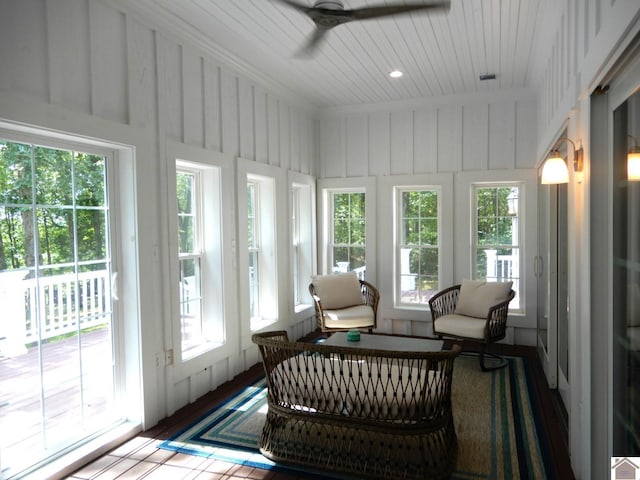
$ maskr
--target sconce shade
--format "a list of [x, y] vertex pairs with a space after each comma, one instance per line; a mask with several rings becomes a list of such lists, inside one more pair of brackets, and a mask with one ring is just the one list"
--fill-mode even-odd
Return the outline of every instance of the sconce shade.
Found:
[[567, 166], [564, 160], [557, 151], [554, 151], [545, 162], [543, 166], [541, 182], [543, 184], [554, 184], [569, 183], [569, 174]]
[[[557, 148], [554, 146], [543, 166], [541, 184], [560, 184], [569, 182], [569, 173], [567, 165], [560, 154]], [[556, 140], [555, 146], [561, 141], [566, 141], [572, 144], [573, 148], [573, 168], [575, 172], [582, 172], [583, 168], [583, 157], [584, 153], [582, 147], [577, 148], [574, 142], [568, 138], [563, 137]]]
[[627, 162], [627, 175], [629, 181], [640, 181], [640, 149], [634, 148], [628, 153]]

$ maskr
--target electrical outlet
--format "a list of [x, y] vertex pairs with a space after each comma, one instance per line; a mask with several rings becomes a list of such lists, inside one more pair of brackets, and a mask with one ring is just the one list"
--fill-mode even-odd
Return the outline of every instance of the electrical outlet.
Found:
[[173, 351], [172, 349], [165, 351], [165, 366], [173, 365], [174, 360]]

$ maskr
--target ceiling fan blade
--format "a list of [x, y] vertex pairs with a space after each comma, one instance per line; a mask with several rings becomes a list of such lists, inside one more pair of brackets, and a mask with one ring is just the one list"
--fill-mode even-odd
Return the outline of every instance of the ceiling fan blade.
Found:
[[277, 1], [285, 4], [303, 13], [307, 14], [309, 10], [313, 9], [304, 4], [290, 0], [271, 0], [273, 1]]
[[448, 11], [450, 8], [450, 0], [446, 0], [435, 3], [429, 4], [420, 3], [416, 4], [384, 5], [368, 7], [343, 12], [348, 13], [351, 17], [352, 20], [362, 20], [402, 14], [422, 10], [439, 10]]
[[305, 45], [296, 55], [298, 57], [310, 57], [315, 51], [326, 36], [329, 30], [330, 29], [324, 28], [316, 28]]

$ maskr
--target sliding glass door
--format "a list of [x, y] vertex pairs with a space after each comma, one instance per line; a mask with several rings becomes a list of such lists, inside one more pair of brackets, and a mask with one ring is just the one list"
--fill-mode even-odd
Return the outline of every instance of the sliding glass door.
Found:
[[627, 172], [628, 152], [640, 141], [640, 93], [635, 93], [613, 112], [613, 273], [612, 284], [613, 300], [612, 304], [613, 316], [613, 456], [640, 456], [640, 179], [634, 180], [630, 179]]
[[65, 144], [34, 138], [9, 139], [0, 137], [0, 310], [0, 451], [3, 473], [8, 478], [31, 469], [75, 447], [81, 442], [122, 421], [123, 416], [117, 405], [117, 385], [112, 298], [111, 214], [109, 202], [108, 168], [111, 157], [110, 152], [92, 151], [86, 146]]

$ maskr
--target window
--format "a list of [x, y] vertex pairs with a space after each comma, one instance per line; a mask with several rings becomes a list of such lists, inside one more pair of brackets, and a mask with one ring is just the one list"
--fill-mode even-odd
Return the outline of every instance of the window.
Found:
[[376, 214], [377, 204], [376, 200], [377, 179], [373, 177], [348, 177], [350, 178], [317, 179], [319, 232], [318, 263], [321, 274], [355, 271], [361, 279], [365, 279], [377, 286], [376, 272], [376, 231], [378, 219]]
[[84, 442], [96, 435], [125, 421], [123, 396], [128, 392], [118, 372], [123, 366], [113, 352], [122, 346], [114, 332], [123, 327], [113, 307], [112, 286], [115, 282], [114, 245], [118, 243], [112, 236], [116, 228], [110, 200], [115, 199], [112, 177], [115, 161], [114, 151], [102, 149], [86, 144], [65, 142], [41, 136], [16, 138], [8, 132], [6, 137], [0, 137], [0, 303], [3, 312], [0, 324], [0, 359], [14, 374], [0, 378], [0, 399], [4, 415], [0, 415], [0, 433], [14, 432], [0, 437], [4, 473], [12, 476]]
[[198, 202], [200, 195], [200, 178], [198, 172], [184, 171], [178, 170], [176, 177], [178, 213], [179, 258], [180, 290], [179, 302], [180, 308], [182, 350], [186, 351], [202, 342], [204, 338], [202, 312], [201, 273], [202, 255], [200, 233], [200, 222], [197, 215], [200, 209]]
[[475, 210], [473, 270], [474, 278], [489, 281], [513, 281], [513, 288], [516, 292], [516, 296], [510, 305], [510, 309], [519, 311], [520, 305], [519, 295], [520, 285], [520, 227], [519, 222], [520, 200], [520, 186], [516, 184], [508, 185], [474, 185]]
[[293, 298], [294, 306], [301, 304], [300, 264], [302, 255], [301, 249], [300, 228], [300, 204], [301, 188], [294, 186], [291, 190], [291, 203], [292, 207], [291, 220], [292, 258], [292, 270]]
[[365, 192], [331, 192], [331, 209], [332, 213], [330, 254], [333, 272], [342, 272], [355, 271], [362, 280], [366, 275], [366, 231], [365, 208]]
[[246, 181], [247, 269], [248, 285], [247, 298], [249, 310], [250, 330], [254, 331], [277, 321], [278, 303], [278, 279], [276, 233], [276, 194], [275, 181], [273, 177], [251, 174], [247, 174]]
[[313, 177], [291, 172], [289, 172], [290, 180], [290, 202], [291, 214], [290, 218], [291, 252], [291, 274], [293, 306], [295, 311], [303, 310], [312, 304], [308, 288], [311, 277], [314, 273], [315, 257], [314, 253], [315, 225], [315, 193], [314, 189], [315, 181]]
[[434, 189], [396, 188], [397, 219], [399, 223], [397, 227], [398, 239], [396, 254], [396, 270], [399, 276], [397, 284], [398, 290], [396, 296], [400, 305], [427, 304], [430, 297], [439, 290], [439, 246], [440, 242], [439, 227], [439, 191]]
[[259, 209], [258, 201], [259, 195], [259, 182], [249, 181], [247, 184], [247, 233], [249, 276], [249, 311], [252, 322], [260, 319], [260, 255], [259, 242], [260, 232], [258, 218], [256, 213]]
[[189, 359], [207, 349], [221, 345], [224, 341], [224, 322], [221, 241], [221, 201], [220, 168], [205, 164], [178, 159], [176, 163], [176, 198], [178, 254], [178, 313], [180, 320], [180, 340], [182, 359]]

